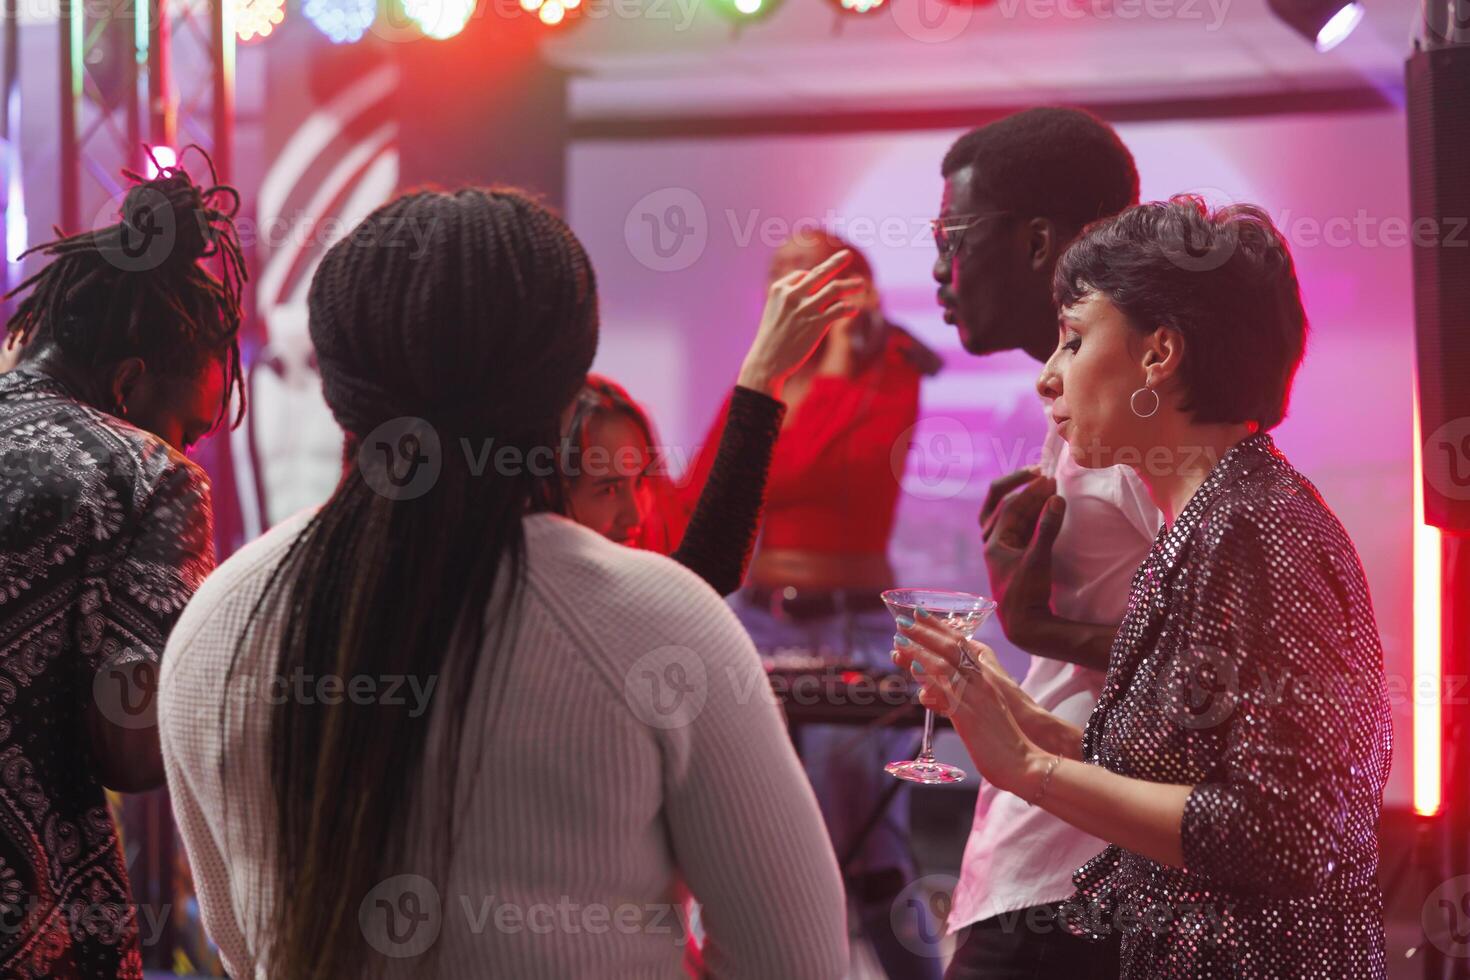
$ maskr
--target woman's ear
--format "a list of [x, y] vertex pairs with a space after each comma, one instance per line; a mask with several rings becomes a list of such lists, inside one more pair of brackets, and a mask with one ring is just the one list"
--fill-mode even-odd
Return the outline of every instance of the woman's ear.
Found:
[[1157, 388], [1179, 375], [1184, 354], [1184, 337], [1176, 328], [1160, 326], [1147, 336], [1144, 344], [1142, 361], [1148, 387]]

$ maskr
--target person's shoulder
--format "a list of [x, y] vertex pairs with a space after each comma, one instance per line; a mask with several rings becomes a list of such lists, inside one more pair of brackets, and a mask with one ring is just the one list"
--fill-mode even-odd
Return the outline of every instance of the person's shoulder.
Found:
[[73, 398], [65, 388], [47, 376], [20, 368], [0, 376], [0, 416], [6, 423], [5, 453], [27, 455], [34, 490], [66, 485], [84, 510], [96, 510], [98, 539], [108, 537], [107, 529], [117, 525], [115, 507], [137, 514], [150, 509], [177, 512], [181, 532], [197, 536], [196, 528], [207, 528], [211, 486], [204, 469], [155, 435]]
[[527, 518], [525, 524], [532, 578], [547, 584], [554, 584], [558, 591], [582, 603], [613, 604], [613, 612], [627, 608], [630, 600], [637, 600], [643, 613], [694, 607], [725, 606], [711, 587], [692, 571], [671, 558], [655, 552], [621, 545], [574, 521], [556, 514], [536, 514]]
[[194, 652], [211, 648], [210, 632], [217, 628], [229, 634], [225, 639], [233, 639], [233, 632], [242, 625], [271, 572], [278, 566], [316, 512], [316, 508], [309, 508], [280, 522], [253, 540], [243, 545], [214, 569], [193, 594], [170, 635], [168, 651], [165, 656], [165, 673], [177, 660]]
[[218, 566], [198, 595], [206, 599], [218, 594], [229, 592], [233, 586], [245, 580], [262, 576], [275, 568], [318, 511], [317, 507], [309, 507], [284, 519], [238, 549]]
[[[751, 640], [734, 613], [709, 585], [682, 565], [661, 554], [624, 547], [564, 518], [541, 514], [527, 520], [529, 586], [532, 601], [542, 606], [576, 654], [602, 681], [609, 696], [641, 723], [677, 741], [689, 734], [688, 723], [698, 717], [708, 722], [728, 711], [746, 711], [765, 686], [765, 673]], [[667, 704], [661, 693], [677, 695]], [[712, 703], [722, 710], [707, 710]]]
[[540, 513], [527, 519], [528, 579], [537, 601], [545, 605], [576, 642], [599, 648], [614, 660], [666, 646], [686, 646], [698, 650], [701, 657], [722, 658], [748, 640], [733, 612], [711, 586], [691, 570], [663, 554], [622, 546], [567, 518]]
[[196, 498], [207, 503], [211, 492], [210, 480], [204, 468], [155, 435], [125, 422], [107, 418], [119, 438], [133, 448], [136, 467], [134, 474], [150, 497], [177, 498]]
[[1202, 516], [1198, 529], [1207, 548], [1236, 554], [1248, 549], [1278, 568], [1297, 567], [1314, 563], [1325, 555], [1356, 554], [1345, 528], [1315, 486], [1273, 447], [1218, 494]]

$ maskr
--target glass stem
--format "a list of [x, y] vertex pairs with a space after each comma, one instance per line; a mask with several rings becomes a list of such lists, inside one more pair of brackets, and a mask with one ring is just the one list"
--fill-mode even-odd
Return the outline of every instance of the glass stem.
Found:
[[921, 749], [918, 759], [922, 761], [929, 761], [933, 759], [932, 744], [935, 722], [935, 716], [932, 710], [926, 708]]

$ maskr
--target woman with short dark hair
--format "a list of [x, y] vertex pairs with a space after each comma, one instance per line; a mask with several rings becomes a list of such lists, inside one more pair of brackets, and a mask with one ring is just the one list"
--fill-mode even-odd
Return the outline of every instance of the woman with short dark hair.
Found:
[[[1289, 250], [1264, 211], [1244, 204], [1211, 212], [1196, 198], [1136, 206], [1091, 228], [1061, 257], [1054, 280], [1061, 312], [1060, 343], [1037, 382], [1077, 460], [1088, 467], [1127, 462], [1135, 467], [1168, 521], [1134, 579], [1129, 609], [1113, 646], [1105, 687], [1085, 732], [1037, 708], [1000, 668], [991, 651], [928, 618], [901, 622], [893, 657], [923, 679], [925, 702], [950, 715], [984, 778], [1112, 844], [1076, 872], [1066, 925], [1077, 934], [1099, 936], [1120, 929], [1124, 977], [1384, 977], [1385, 957], [1378, 861], [1378, 824], [1392, 741], [1380, 642], [1363, 570], [1343, 527], [1309, 481], [1286, 461], [1266, 431], [1282, 420], [1307, 325]], [[1048, 504], [1053, 532], [1063, 512], [1056, 498]]]

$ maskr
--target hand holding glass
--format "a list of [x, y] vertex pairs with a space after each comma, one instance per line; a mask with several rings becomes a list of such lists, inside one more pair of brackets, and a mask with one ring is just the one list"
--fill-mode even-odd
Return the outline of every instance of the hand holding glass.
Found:
[[[882, 592], [882, 599], [895, 617], [902, 616], [915, 620], [918, 610], [922, 609], [961, 633], [968, 642], [998, 606], [995, 601], [976, 594], [925, 589], [895, 589]], [[934, 712], [927, 708], [920, 751], [916, 759], [889, 763], [884, 770], [901, 779], [927, 784], [953, 783], [963, 781], [967, 774], [957, 767], [939, 762], [933, 755]], [[968, 654], [961, 650], [961, 660], [969, 660]]]

